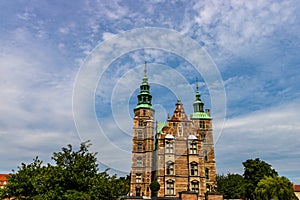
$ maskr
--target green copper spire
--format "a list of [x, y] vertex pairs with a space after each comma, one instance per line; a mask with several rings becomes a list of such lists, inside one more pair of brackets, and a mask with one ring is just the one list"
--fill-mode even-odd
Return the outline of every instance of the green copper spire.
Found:
[[138, 103], [136, 107], [137, 108], [152, 108], [151, 99], [152, 101], [152, 95], [150, 93], [150, 87], [148, 83], [147, 72], [146, 62], [145, 61], [144, 71], [144, 75], [142, 83], [140, 86], [140, 92], [137, 97], [138, 97]]
[[192, 118], [195, 119], [211, 119], [211, 117], [205, 112], [204, 111], [204, 103], [201, 101], [200, 96], [201, 96], [199, 92], [198, 80], [196, 77], [196, 98], [193, 104], [194, 110], [193, 115], [192, 113]]

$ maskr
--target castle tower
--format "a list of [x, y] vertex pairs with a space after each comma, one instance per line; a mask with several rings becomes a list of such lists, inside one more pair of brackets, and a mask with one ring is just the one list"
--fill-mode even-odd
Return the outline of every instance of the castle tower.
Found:
[[179, 197], [180, 193], [186, 191], [190, 191], [198, 194], [198, 200], [204, 200], [207, 192], [213, 190], [215, 186], [216, 172], [214, 156], [214, 150], [212, 128], [212, 119], [210, 116], [209, 110], [204, 111], [204, 104], [201, 100], [197, 82], [196, 91], [196, 99], [193, 105], [194, 107], [194, 111], [190, 119], [186, 116], [181, 100], [178, 98], [172, 117], [168, 117], [167, 122], [161, 122], [157, 124], [156, 145], [156, 166], [157, 168], [156, 177], [160, 185], [160, 189], [158, 192], [158, 197]]
[[138, 101], [137, 105], [134, 110], [133, 130], [132, 149], [132, 160], [131, 179], [130, 192], [132, 196], [151, 196], [150, 184], [152, 180], [152, 164], [154, 144], [154, 110], [151, 103], [152, 97], [150, 93], [150, 87], [148, 83], [147, 73], [146, 68], [146, 62], [145, 64], [144, 73], [144, 77], [141, 85], [140, 86], [140, 91], [138, 95]]
[[198, 80], [196, 86], [196, 98], [194, 104], [193, 102], [194, 111], [191, 117], [191, 119], [193, 122], [195, 130], [197, 137], [202, 141], [202, 147], [199, 153], [200, 159], [201, 157], [203, 161], [202, 172], [204, 174], [203, 178], [200, 183], [201, 193], [211, 192], [215, 190], [216, 184], [216, 170], [214, 150], [213, 134], [212, 125], [212, 120], [209, 109], [204, 110], [204, 104], [201, 100], [198, 85]]
[[193, 104], [194, 110], [189, 120], [186, 114], [180, 98], [177, 100], [173, 114], [169, 116], [166, 122], [156, 122], [156, 133], [154, 141], [154, 110], [151, 103], [152, 98], [146, 72], [146, 63], [145, 65], [144, 77], [140, 89], [138, 96], [138, 103], [134, 110], [134, 121], [132, 145], [132, 164], [130, 192], [132, 196], [151, 196], [150, 184], [152, 180], [157, 180], [160, 186], [157, 197], [178, 198], [182, 192], [190, 191], [197, 194], [199, 200], [204, 200], [207, 193], [214, 191], [216, 182], [216, 172], [213, 137], [212, 120], [208, 109], [204, 110], [204, 104], [201, 100], [197, 81], [195, 100]]

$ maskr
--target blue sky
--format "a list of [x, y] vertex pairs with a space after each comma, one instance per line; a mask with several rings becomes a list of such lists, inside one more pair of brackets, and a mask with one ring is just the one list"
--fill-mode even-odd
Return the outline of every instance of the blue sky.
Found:
[[[215, 127], [223, 127], [221, 134], [215, 133], [215, 150], [218, 173], [243, 173], [242, 161], [258, 157], [272, 165], [280, 174], [299, 184], [300, 180], [300, 154], [299, 150], [300, 138], [299, 112], [300, 108], [300, 57], [300, 45], [299, 0], [277, 1], [260, 0], [248, 1], [148, 1], [43, 1], [35, 1], [0, 1], [0, 26], [0, 139], [1, 173], [8, 173], [22, 162], [30, 162], [37, 155], [47, 163], [53, 152], [58, 151], [69, 143], [75, 146], [90, 135], [77, 131], [74, 119], [74, 90], [79, 73], [97, 53], [97, 49], [106, 41], [118, 40], [119, 36], [137, 28], [142, 29], [152, 27], [175, 31], [183, 37], [192, 39], [204, 50], [214, 63], [220, 75], [226, 93], [226, 113], [224, 126], [216, 120]], [[153, 44], [154, 48], [133, 49], [113, 59], [97, 82], [97, 86], [93, 92], [94, 104], [90, 105], [106, 138], [112, 145], [99, 153], [99, 161], [110, 167], [118, 166], [121, 174], [129, 173], [131, 163], [130, 156], [132, 125], [132, 110], [136, 103], [136, 95], [143, 76], [143, 65], [146, 59], [148, 63], [148, 75], [158, 121], [164, 121], [168, 113], [172, 113], [178, 96], [182, 99], [185, 110], [188, 115], [192, 112], [192, 103], [194, 99], [195, 77], [199, 78], [200, 91], [206, 107], [211, 109], [214, 119], [218, 114], [218, 110], [211, 95], [214, 91], [205, 80], [205, 72], [200, 71], [183, 57], [173, 52], [155, 48], [157, 44]], [[121, 150], [124, 160], [114, 157]], [[124, 47], [130, 45], [134, 39], [123, 43]], [[101, 142], [92, 139], [93, 146]]]

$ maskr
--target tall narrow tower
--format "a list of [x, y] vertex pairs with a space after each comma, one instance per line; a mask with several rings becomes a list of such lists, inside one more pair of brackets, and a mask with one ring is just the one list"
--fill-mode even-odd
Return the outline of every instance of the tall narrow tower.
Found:
[[152, 167], [153, 157], [152, 155], [154, 147], [154, 110], [151, 103], [152, 97], [150, 93], [150, 87], [148, 83], [146, 63], [145, 62], [144, 75], [143, 80], [140, 86], [140, 91], [138, 95], [138, 101], [137, 105], [134, 110], [134, 124], [133, 128], [132, 151], [132, 159], [131, 180], [130, 191], [131, 195], [136, 196], [151, 196], [150, 185], [152, 178]]
[[216, 186], [216, 169], [214, 151], [213, 133], [212, 126], [212, 120], [209, 109], [204, 110], [204, 104], [201, 100], [198, 85], [198, 80], [196, 86], [196, 98], [193, 104], [194, 110], [193, 115], [192, 113], [191, 119], [193, 122], [197, 137], [198, 136], [202, 142], [202, 146], [200, 154], [199, 153], [200, 157], [203, 157], [203, 166], [204, 178], [200, 182], [201, 193], [203, 194], [209, 191], [209, 192], [213, 191]]

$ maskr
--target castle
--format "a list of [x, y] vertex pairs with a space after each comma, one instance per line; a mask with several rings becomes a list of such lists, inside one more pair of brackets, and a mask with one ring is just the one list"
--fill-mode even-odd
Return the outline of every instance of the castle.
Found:
[[146, 72], [146, 63], [143, 80], [140, 86], [140, 91], [137, 97], [138, 101], [137, 105], [134, 109], [132, 149], [132, 161], [130, 190], [131, 196], [141, 196], [148, 197], [152, 196], [150, 187], [151, 181], [157, 181], [161, 187], [155, 196], [169, 198], [178, 198], [181, 192], [188, 191], [196, 193], [199, 200], [205, 199], [205, 194], [214, 190], [216, 186], [216, 172], [212, 125], [212, 120], [209, 109], [204, 110], [204, 104], [201, 100], [197, 82], [195, 98], [193, 105], [194, 110], [189, 119], [184, 110], [182, 102], [179, 98], [175, 105], [175, 109], [173, 115], [168, 117], [167, 122], [155, 122], [155, 111], [152, 106], [151, 102], [152, 98]]

